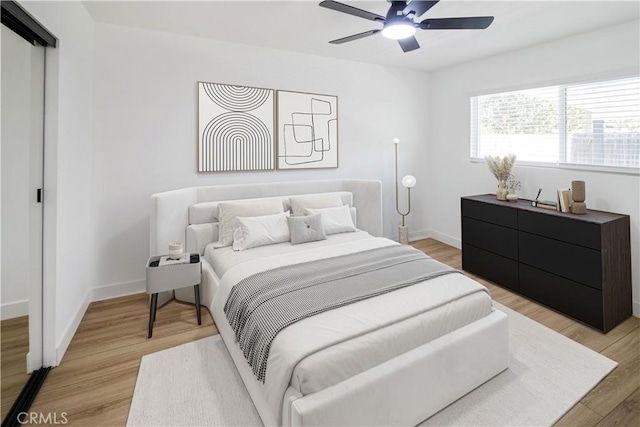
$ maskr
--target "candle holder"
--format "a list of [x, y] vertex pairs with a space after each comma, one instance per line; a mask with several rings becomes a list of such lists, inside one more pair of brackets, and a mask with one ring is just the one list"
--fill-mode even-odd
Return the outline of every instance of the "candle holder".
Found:
[[175, 260], [180, 259], [182, 256], [184, 251], [183, 248], [183, 243], [181, 242], [174, 242], [169, 244], [169, 258]]

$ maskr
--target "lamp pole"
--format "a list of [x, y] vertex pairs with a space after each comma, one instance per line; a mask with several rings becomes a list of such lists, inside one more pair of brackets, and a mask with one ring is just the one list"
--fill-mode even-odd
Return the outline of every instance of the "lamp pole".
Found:
[[394, 138], [393, 141], [394, 145], [395, 161], [395, 186], [396, 208], [397, 213], [401, 215], [402, 221], [401, 225], [399, 229], [399, 239], [401, 243], [408, 244], [408, 232], [406, 228], [405, 221], [405, 216], [410, 213], [411, 191], [411, 187], [407, 187], [408, 195], [408, 207], [406, 212], [402, 212], [399, 207], [398, 182], [398, 145], [400, 141], [398, 138]]

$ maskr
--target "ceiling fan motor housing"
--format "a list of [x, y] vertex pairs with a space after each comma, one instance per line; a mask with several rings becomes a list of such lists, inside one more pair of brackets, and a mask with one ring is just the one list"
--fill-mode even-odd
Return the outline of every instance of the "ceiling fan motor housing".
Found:
[[411, 18], [412, 13], [407, 15], [405, 15], [403, 11], [406, 8], [407, 2], [403, 1], [390, 1], [391, 5], [387, 13], [386, 18], [386, 22], [401, 20], [407, 20], [413, 23], [413, 21]]

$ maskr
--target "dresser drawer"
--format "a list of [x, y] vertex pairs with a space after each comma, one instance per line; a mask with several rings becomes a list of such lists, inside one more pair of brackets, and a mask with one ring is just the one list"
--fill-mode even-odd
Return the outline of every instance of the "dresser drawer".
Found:
[[474, 246], [517, 261], [518, 257], [518, 238], [517, 231], [513, 229], [477, 220], [470, 218], [462, 217], [462, 237], [463, 243], [469, 244]]
[[520, 263], [519, 275], [520, 279], [520, 290], [522, 294], [550, 307], [597, 328], [603, 330], [603, 314], [602, 295], [600, 291], [532, 267]]
[[601, 232], [599, 224], [586, 222], [572, 218], [564, 218], [548, 214], [520, 210], [518, 213], [518, 229], [527, 232], [595, 249], [600, 251], [601, 245]]
[[462, 266], [464, 270], [485, 278], [499, 285], [513, 290], [518, 292], [518, 263], [515, 261], [470, 245], [463, 243], [462, 260]]
[[519, 232], [519, 261], [526, 264], [586, 285], [598, 289], [602, 289], [602, 273], [601, 252], [591, 249], [523, 232]]
[[517, 210], [506, 206], [499, 206], [488, 203], [461, 198], [461, 206], [462, 216], [512, 228], [517, 228]]

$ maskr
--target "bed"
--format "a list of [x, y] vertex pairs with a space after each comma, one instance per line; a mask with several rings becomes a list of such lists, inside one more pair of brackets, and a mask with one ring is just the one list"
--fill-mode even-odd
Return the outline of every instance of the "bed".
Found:
[[[151, 254], [163, 253], [169, 242], [184, 239], [188, 251], [201, 253], [203, 261], [202, 301], [208, 308], [253, 401], [265, 425], [307, 426], [316, 425], [416, 425], [507, 368], [509, 360], [507, 319], [504, 314], [493, 309], [490, 296], [483, 286], [461, 274], [444, 273], [434, 260], [419, 259], [439, 271], [427, 280], [417, 280], [411, 284], [310, 315], [286, 326], [273, 336], [261, 361], [262, 370], [250, 363], [237, 327], [228, 313], [236, 289], [257, 276], [324, 263], [351, 265], [349, 260], [367, 256], [381, 256], [383, 260], [392, 259], [389, 254], [404, 251], [400, 256], [417, 256], [389, 239], [382, 238], [382, 199], [380, 182], [368, 180], [330, 180], [320, 181], [202, 187], [177, 190], [152, 196], [151, 225]], [[221, 229], [216, 213], [221, 202], [243, 199], [261, 199], [267, 204], [277, 200], [286, 211], [297, 195], [330, 194], [349, 207], [357, 225], [357, 231], [330, 235], [326, 239], [297, 245], [285, 242], [238, 251], [229, 246], [216, 248]], [[191, 302], [193, 294], [176, 292], [176, 298]], [[367, 277], [379, 277], [380, 273], [372, 269]]]

